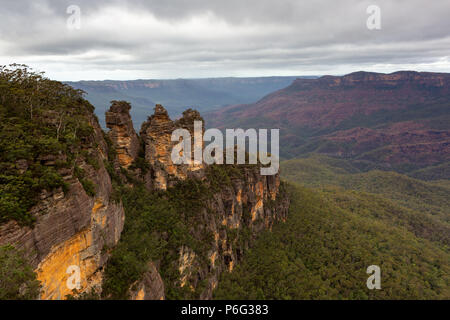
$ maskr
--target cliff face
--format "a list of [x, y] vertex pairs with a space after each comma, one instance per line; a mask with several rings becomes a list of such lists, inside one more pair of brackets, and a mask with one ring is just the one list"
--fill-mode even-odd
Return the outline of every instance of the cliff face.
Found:
[[153, 262], [148, 262], [148, 271], [143, 275], [142, 280], [137, 283], [133, 285], [134, 289], [130, 290], [130, 296], [132, 300], [165, 300], [165, 292], [164, 283], [157, 269], [157, 268]]
[[[67, 286], [67, 280], [71, 275], [67, 273], [69, 266], [78, 266], [80, 271], [80, 292], [100, 287], [102, 280], [102, 269], [108, 257], [106, 248], [112, 247], [118, 242], [124, 223], [124, 211], [121, 204], [111, 200], [112, 189], [111, 180], [103, 164], [107, 154], [107, 146], [103, 138], [103, 133], [94, 115], [89, 115], [90, 126], [94, 129], [90, 140], [83, 145], [83, 152], [92, 154], [91, 163], [96, 162], [95, 166], [87, 163], [85, 158], [79, 157], [76, 161], [76, 166], [84, 171], [84, 179], [89, 179], [95, 184], [95, 196], [89, 196], [74, 173], [74, 169], [60, 169], [61, 174], [68, 185], [68, 191], [65, 192], [60, 188], [51, 192], [42, 191], [39, 203], [31, 209], [31, 213], [37, 219], [33, 227], [23, 227], [13, 220], [0, 225], [0, 244], [10, 243], [25, 251], [42, 284], [41, 299], [62, 299], [73, 291]], [[45, 162], [45, 166], [55, 166], [55, 159], [48, 156]]]
[[181, 286], [188, 284], [196, 289], [200, 281], [205, 279], [207, 283], [205, 290], [200, 294], [200, 299], [210, 299], [217, 285], [221, 272], [231, 272], [249, 248], [257, 234], [265, 229], [270, 230], [276, 221], [286, 221], [289, 205], [289, 200], [280, 188], [280, 181], [279, 176], [261, 176], [256, 168], [247, 168], [242, 171], [241, 176], [233, 179], [229, 185], [223, 186], [213, 196], [208, 202], [207, 208], [203, 214], [201, 221], [205, 226], [194, 231], [199, 235], [203, 233], [212, 233], [215, 241], [211, 244], [208, 254], [209, 263], [200, 267], [195, 267], [195, 259], [189, 259], [188, 249], [180, 250], [180, 271], [182, 275]]
[[447, 91], [450, 79], [448, 75], [443, 73], [413, 72], [415, 71], [402, 71], [389, 74], [385, 74], [368, 72], [356, 72], [343, 76], [324, 76], [317, 79], [296, 79], [289, 90], [307, 90], [321, 88], [330, 88], [349, 89], [354, 88], [389, 89], [402, 88], [407, 90], [425, 88], [441, 88]]
[[[192, 246], [188, 243], [180, 245], [174, 254], [176, 258], [171, 262], [179, 274], [174, 278], [164, 278], [165, 286], [184, 290], [177, 298], [190, 299], [212, 299], [214, 290], [218, 285], [221, 274], [225, 272], [232, 272], [234, 268], [243, 258], [258, 234], [264, 230], [270, 230], [274, 223], [286, 220], [290, 202], [280, 184], [279, 176], [260, 176], [258, 168], [247, 167], [242, 169], [226, 183], [219, 181], [213, 182], [214, 174], [208, 171], [212, 168], [206, 168], [205, 179], [206, 188], [212, 189], [207, 195], [206, 199], [199, 198], [194, 200], [202, 203], [201, 207], [190, 217], [186, 217], [185, 222], [189, 227], [189, 233], [191, 237], [201, 244], [201, 248]], [[167, 271], [159, 268], [157, 274], [153, 266], [144, 274], [141, 281], [131, 286], [131, 297], [135, 299], [159, 299], [165, 297], [159, 273]], [[171, 242], [170, 237], [164, 240]]]

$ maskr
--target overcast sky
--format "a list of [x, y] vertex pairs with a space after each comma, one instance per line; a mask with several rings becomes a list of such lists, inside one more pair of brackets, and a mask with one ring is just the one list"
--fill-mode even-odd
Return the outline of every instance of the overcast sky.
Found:
[[[164, 78], [192, 78], [234, 76], [304, 75], [342, 74], [360, 70], [387, 72], [407, 70], [450, 72], [450, 0], [308, 0], [145, 0], [138, 1], [110, 0], [106, 1], [80, 0], [0, 0], [0, 64], [24, 63], [58, 80]], [[380, 7], [381, 29], [368, 30], [367, 20], [372, 15], [365, 12], [370, 4]], [[76, 29], [76, 15], [66, 13], [70, 5], [77, 5], [81, 11], [80, 29]]]

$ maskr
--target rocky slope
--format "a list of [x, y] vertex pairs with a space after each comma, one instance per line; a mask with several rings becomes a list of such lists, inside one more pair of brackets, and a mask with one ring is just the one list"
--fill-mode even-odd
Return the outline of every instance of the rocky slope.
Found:
[[310, 152], [316, 152], [353, 159], [363, 167], [395, 168], [402, 171], [440, 164], [450, 160], [449, 138], [450, 122], [450, 74], [403, 71], [390, 74], [358, 72], [343, 76], [326, 76], [316, 79], [297, 79], [288, 87], [272, 93], [254, 104], [233, 106], [205, 115], [208, 127], [244, 127], [281, 128], [281, 155], [287, 158], [300, 156]]

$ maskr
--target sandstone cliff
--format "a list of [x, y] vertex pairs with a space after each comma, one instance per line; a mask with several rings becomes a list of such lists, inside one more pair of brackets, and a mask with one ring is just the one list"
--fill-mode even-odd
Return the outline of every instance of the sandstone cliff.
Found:
[[197, 171], [203, 169], [203, 164], [198, 164], [190, 163], [187, 165], [174, 165], [171, 159], [171, 151], [173, 147], [177, 142], [171, 142], [171, 136], [173, 131], [178, 128], [183, 128], [189, 130], [193, 139], [194, 135], [194, 129], [193, 125], [195, 120], [203, 120], [198, 112], [193, 110], [188, 110], [183, 113], [183, 117], [176, 121], [172, 121], [169, 117], [167, 111], [160, 105], [156, 105], [155, 110], [153, 115], [149, 117], [147, 121], [143, 123], [140, 133], [144, 141], [145, 155], [145, 159], [151, 166], [153, 170], [152, 180], [155, 188], [165, 190], [168, 186], [173, 185], [177, 181], [186, 179], [191, 172]]
[[[31, 213], [37, 219], [33, 227], [21, 226], [14, 220], [0, 225], [0, 244], [10, 243], [25, 251], [42, 284], [41, 299], [62, 299], [73, 291], [67, 286], [67, 281], [70, 276], [67, 272], [70, 266], [77, 266], [80, 270], [80, 282], [79, 292], [84, 292], [93, 288], [100, 289], [102, 281], [102, 269], [108, 257], [107, 248], [112, 247], [118, 242], [124, 223], [124, 211], [120, 202], [113, 201], [111, 197], [112, 191], [111, 179], [103, 163], [108, 152], [106, 143], [103, 138], [103, 133], [95, 117], [91, 113], [88, 118], [93, 131], [90, 141], [86, 141], [81, 152], [89, 156], [89, 164], [86, 157], [79, 155], [75, 163], [76, 168], [83, 171], [83, 179], [90, 179], [95, 186], [95, 196], [88, 195], [80, 182], [82, 178], [75, 175], [75, 166], [71, 169], [58, 169], [68, 186], [68, 192], [63, 192], [62, 188], [52, 191], [42, 190], [39, 203], [31, 209]], [[43, 161], [46, 166], [57, 166], [54, 157], [50, 156]]]
[[[223, 176], [216, 171], [222, 172], [222, 168], [215, 168], [207, 167], [205, 171], [205, 180], [192, 185], [193, 189], [204, 186], [194, 199], [190, 200], [201, 204], [192, 211], [189, 207], [189, 200], [184, 199], [179, 199], [187, 208], [178, 210], [186, 226], [191, 241], [182, 244], [173, 251], [167, 253], [173, 258], [159, 257], [157, 261], [149, 262], [151, 266], [149, 271], [143, 274], [140, 281], [130, 286], [130, 297], [136, 299], [159, 299], [167, 297], [167, 288], [177, 293], [170, 292], [168, 298], [199, 299], [212, 299], [214, 290], [218, 284], [221, 274], [225, 272], [232, 272], [234, 268], [246, 254], [259, 232], [271, 229], [274, 223], [286, 220], [289, 206], [289, 201], [280, 183], [279, 176], [260, 176], [258, 168], [246, 167], [235, 171], [226, 169], [229, 180], [223, 181]], [[176, 276], [158, 276], [169, 272], [164, 268], [176, 270]], [[163, 233], [161, 236], [164, 242], [175, 241]], [[178, 193], [177, 187], [167, 189], [168, 193]], [[155, 273], [154, 262], [161, 264]]]

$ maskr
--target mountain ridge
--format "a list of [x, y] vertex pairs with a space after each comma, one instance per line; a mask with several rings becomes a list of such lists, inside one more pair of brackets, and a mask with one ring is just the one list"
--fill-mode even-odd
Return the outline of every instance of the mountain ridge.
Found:
[[149, 111], [148, 108], [157, 104], [163, 104], [171, 117], [181, 117], [182, 111], [190, 107], [202, 112], [219, 108], [231, 104], [252, 102], [273, 91], [285, 87], [298, 77], [291, 76], [274, 76], [272, 77], [235, 77], [213, 78], [185, 79], [143, 79], [122, 81], [118, 80], [112, 80], [65, 82], [75, 88], [84, 90], [87, 94], [87, 98], [94, 104], [102, 126], [104, 125], [103, 116], [108, 107], [111, 100], [124, 100], [133, 104], [132, 115], [136, 129], [144, 122]]
[[291, 158], [315, 152], [351, 159], [364, 167], [392, 168], [404, 172], [444, 163], [450, 160], [450, 107], [450, 74], [408, 71], [401, 71], [388, 74], [357, 72], [342, 76], [325, 76], [315, 79], [297, 79], [289, 86], [272, 93], [252, 104], [230, 106], [205, 114], [208, 127], [280, 128], [281, 153], [284, 158]]

